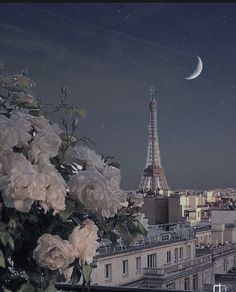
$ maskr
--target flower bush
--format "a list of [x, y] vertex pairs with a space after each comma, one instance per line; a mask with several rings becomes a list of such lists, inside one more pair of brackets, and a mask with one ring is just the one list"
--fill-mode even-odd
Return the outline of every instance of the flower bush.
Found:
[[[129, 194], [120, 188], [121, 176], [119, 166], [110, 156], [106, 157], [95, 152], [91, 145], [92, 141], [84, 137], [80, 138], [76, 134], [79, 118], [86, 118], [86, 113], [81, 108], [68, 106], [67, 89], [62, 87], [59, 105], [55, 107], [44, 104], [34, 97], [31, 91], [36, 84], [23, 72], [12, 76], [0, 76], [0, 232], [0, 286], [11, 291], [56, 291], [55, 284], [66, 280], [74, 284], [80, 282], [80, 275], [83, 285], [90, 283], [90, 279], [94, 258], [98, 251], [102, 238], [108, 238], [114, 247], [120, 239], [129, 244], [140, 236], [145, 236], [147, 232], [147, 222], [140, 210], [142, 199], [139, 194]], [[61, 126], [51, 122], [53, 113], [59, 113], [62, 120]]]

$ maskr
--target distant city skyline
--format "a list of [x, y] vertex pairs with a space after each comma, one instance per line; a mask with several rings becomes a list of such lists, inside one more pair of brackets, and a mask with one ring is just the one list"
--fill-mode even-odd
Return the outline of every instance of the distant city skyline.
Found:
[[[14, 74], [27, 67], [30, 77], [38, 84], [33, 93], [41, 100], [54, 103], [58, 100], [61, 85], [68, 87], [70, 103], [87, 110], [87, 120], [80, 120], [79, 137], [85, 136], [96, 142], [96, 151], [113, 156], [120, 162], [122, 178], [121, 185], [124, 189], [137, 189], [145, 166], [148, 138], [149, 111], [148, 107], [150, 86], [154, 86], [158, 107], [158, 119], [157, 123], [161, 160], [170, 189], [206, 189], [236, 187], [236, 137], [235, 133], [236, 117], [236, 84], [235, 80], [236, 44], [234, 33], [236, 26], [236, 5], [231, 3], [83, 3], [0, 3], [0, 58], [5, 64], [4, 74]], [[193, 80], [184, 79], [192, 73], [198, 64], [197, 55], [203, 60], [203, 72]]]

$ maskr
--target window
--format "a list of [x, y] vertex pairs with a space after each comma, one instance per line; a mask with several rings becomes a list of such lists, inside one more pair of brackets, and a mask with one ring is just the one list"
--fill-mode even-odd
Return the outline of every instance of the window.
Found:
[[193, 275], [193, 290], [198, 290], [198, 274], [194, 274], [196, 275]]
[[179, 257], [181, 261], [183, 258], [183, 248], [182, 246], [179, 250]]
[[178, 263], [178, 248], [175, 248], [174, 253], [174, 262], [177, 263]]
[[223, 264], [223, 271], [226, 272], [227, 268], [227, 264], [226, 259], [224, 259]]
[[167, 263], [170, 263], [171, 261], [171, 251], [167, 251]]
[[161, 234], [161, 239], [162, 241], [166, 241], [170, 240], [170, 234], [163, 234], [162, 236]]
[[167, 290], [175, 289], [175, 282], [174, 282], [167, 284], [166, 287]]
[[149, 268], [155, 268], [157, 266], [156, 263], [156, 254], [149, 254], [147, 257], [147, 261], [148, 263], [147, 264]]
[[187, 246], [187, 258], [190, 258], [191, 256], [191, 246], [189, 246], [191, 245]]
[[189, 290], [190, 288], [190, 282], [189, 277], [186, 277], [184, 280], [184, 290]]
[[136, 257], [136, 272], [141, 272], [141, 257]]
[[106, 264], [105, 267], [105, 279], [107, 280], [111, 280], [112, 278], [112, 268], [111, 264]]
[[124, 275], [128, 275], [128, 260], [124, 260], [123, 262], [122, 260], [122, 274]]

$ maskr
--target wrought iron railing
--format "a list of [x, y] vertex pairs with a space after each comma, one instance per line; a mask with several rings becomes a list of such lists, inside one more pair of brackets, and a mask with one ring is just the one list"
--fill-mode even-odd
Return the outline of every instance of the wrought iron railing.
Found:
[[152, 226], [149, 230], [148, 237], [142, 237], [131, 245], [127, 246], [124, 242], [120, 241], [119, 244], [112, 248], [111, 242], [107, 241], [101, 242], [101, 245], [98, 251], [98, 255], [109, 254], [126, 250], [136, 249], [145, 247], [150, 246], [154, 246], [159, 244], [163, 244], [165, 242], [173, 242], [183, 240], [189, 240], [194, 238], [194, 230], [192, 226], [188, 223], [179, 222], [181, 223], [163, 224]]
[[184, 269], [188, 269], [195, 266], [198, 266], [205, 263], [210, 262], [211, 262], [211, 255], [207, 255], [205, 256], [204, 256], [193, 259], [186, 261], [173, 265], [165, 267], [159, 268], [145, 268], [143, 269], [144, 275], [149, 275], [162, 276], [166, 274], [168, 274], [175, 273], [179, 271], [180, 272]]

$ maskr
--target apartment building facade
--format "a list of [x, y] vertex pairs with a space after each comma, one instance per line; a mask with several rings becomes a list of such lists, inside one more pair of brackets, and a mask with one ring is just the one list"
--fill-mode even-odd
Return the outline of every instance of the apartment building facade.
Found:
[[[181, 234], [176, 231], [174, 236], [170, 231], [162, 232], [156, 235], [153, 234], [145, 240], [138, 242], [134, 245], [127, 248], [123, 247], [112, 252], [109, 245], [102, 248], [96, 258], [96, 267], [93, 271], [92, 276], [92, 285], [123, 286], [146, 288], [154, 288], [174, 290], [185, 290], [212, 291], [212, 285], [215, 283], [214, 274], [225, 273], [232, 268], [236, 266], [236, 243], [232, 243], [212, 249], [206, 248], [200, 252], [196, 248], [197, 239], [196, 238], [196, 232], [190, 232], [186, 237], [186, 232]], [[182, 229], [187, 229], [184, 225]]]

